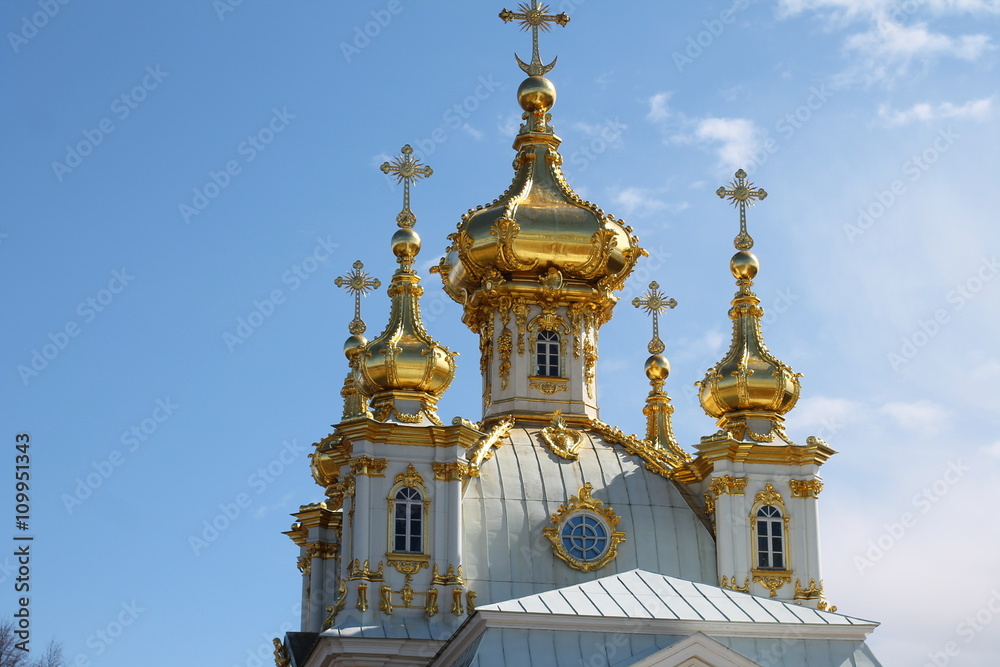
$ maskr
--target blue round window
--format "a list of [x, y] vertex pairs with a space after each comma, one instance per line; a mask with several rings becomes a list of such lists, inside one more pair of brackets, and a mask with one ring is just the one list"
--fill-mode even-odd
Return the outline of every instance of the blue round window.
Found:
[[560, 533], [562, 544], [567, 553], [576, 559], [587, 562], [596, 560], [605, 554], [609, 546], [608, 531], [606, 525], [593, 514], [585, 512], [572, 514], [563, 524]]

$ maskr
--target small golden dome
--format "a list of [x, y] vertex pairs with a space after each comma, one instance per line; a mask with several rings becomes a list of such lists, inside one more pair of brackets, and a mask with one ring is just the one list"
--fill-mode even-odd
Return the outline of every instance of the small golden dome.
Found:
[[[363, 391], [372, 397], [372, 409], [376, 419], [385, 420], [384, 416], [380, 418], [379, 406], [391, 406], [398, 397], [419, 402], [419, 408], [410, 412], [426, 411], [429, 419], [434, 422], [437, 417], [432, 417], [435, 404], [451, 383], [456, 369], [453, 354], [445, 347], [437, 343], [425, 330], [420, 319], [419, 298], [424, 291], [419, 285], [419, 278], [412, 269], [400, 268], [393, 277], [388, 292], [392, 302], [389, 322], [381, 334], [365, 346], [359, 365], [359, 374]], [[401, 245], [394, 243], [394, 250]]]
[[733, 257], [729, 266], [740, 288], [733, 300], [729, 315], [733, 322], [733, 332], [731, 346], [725, 357], [706, 373], [705, 379], [698, 383], [700, 403], [707, 414], [717, 419], [720, 427], [732, 431], [735, 437], [742, 439], [746, 436], [754, 440], [771, 441], [776, 429], [780, 435], [782, 416], [794, 407], [800, 392], [799, 374], [773, 356], [765, 345], [761, 332], [761, 318], [764, 312], [757, 297], [751, 289], [753, 277], [757, 274], [760, 264], [752, 252], [739, 251]]
[[413, 264], [421, 245], [420, 237], [412, 228], [416, 223], [416, 217], [410, 209], [409, 187], [413, 181], [431, 176], [434, 170], [415, 159], [411, 146], [405, 145], [400, 156], [380, 166], [384, 173], [396, 173], [397, 181], [404, 184], [404, 206], [397, 218], [398, 229], [392, 237], [391, 247], [399, 265], [387, 290], [391, 305], [389, 321], [382, 333], [363, 348], [358, 361], [358, 378], [363, 392], [371, 398], [371, 413], [378, 422], [394, 419], [415, 425], [425, 420], [440, 425], [434, 406], [453, 380], [455, 369], [454, 354], [434, 340], [424, 328], [420, 315], [419, 300], [423, 290]]

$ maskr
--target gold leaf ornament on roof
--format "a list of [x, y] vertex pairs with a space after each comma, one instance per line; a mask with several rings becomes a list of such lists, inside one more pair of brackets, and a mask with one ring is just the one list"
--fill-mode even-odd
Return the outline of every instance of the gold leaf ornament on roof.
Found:
[[554, 454], [564, 459], [572, 461], [579, 460], [579, 450], [583, 442], [583, 436], [581, 432], [567, 427], [560, 408], [553, 413], [551, 425], [539, 430], [539, 436]]

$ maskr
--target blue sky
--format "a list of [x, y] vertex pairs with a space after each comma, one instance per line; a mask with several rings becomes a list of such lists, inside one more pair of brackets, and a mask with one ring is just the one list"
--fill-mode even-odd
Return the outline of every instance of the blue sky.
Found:
[[[0, 9], [6, 104], [2, 106], [4, 219], [0, 225], [0, 268], [11, 299], [2, 336], [5, 466], [14, 466], [14, 435], [31, 433], [34, 645], [60, 639], [72, 664], [117, 667], [187, 663], [236, 666], [270, 663], [270, 638], [296, 626], [300, 582], [294, 545], [283, 535], [297, 506], [323, 497], [309, 476], [306, 454], [339, 418], [350, 298], [332, 282], [358, 259], [385, 284], [395, 266], [388, 246], [403, 193], [376, 168], [408, 142], [436, 173], [415, 187], [426, 327], [460, 355], [457, 380], [441, 404], [441, 416], [479, 418], [476, 341], [427, 268], [436, 262], [462, 212], [497, 197], [509, 184], [521, 73], [511, 54], [530, 58], [530, 37], [496, 18], [502, 6], [487, 2], [188, 0], [180, 2], [13, 0]], [[769, 348], [803, 376], [803, 398], [787, 420], [794, 440], [818, 433], [840, 452], [825, 467], [821, 508], [826, 591], [842, 612], [883, 622], [870, 641], [885, 664], [991, 664], [1000, 647], [993, 609], [1000, 609], [996, 520], [989, 498], [997, 485], [1000, 289], [995, 201], [1000, 4], [993, 0], [808, 0], [616, 3], [564, 0], [551, 5], [573, 19], [542, 37], [541, 50], [560, 96], [552, 112], [568, 179], [581, 195], [630, 222], [648, 251], [601, 336], [598, 378], [603, 420], [641, 434], [649, 321], [627, 303], [655, 279], [680, 305], [663, 318], [677, 433], [687, 450], [715, 426], [698, 407], [692, 384], [723, 355], [729, 335], [726, 313], [734, 288], [728, 267], [738, 214], [713, 194], [741, 166], [770, 196], [750, 213]], [[389, 312], [384, 290], [363, 302], [370, 334], [378, 334]], [[12, 557], [0, 557], [3, 600], [13, 600]], [[3, 474], [3, 497], [13, 498], [12, 474]]]

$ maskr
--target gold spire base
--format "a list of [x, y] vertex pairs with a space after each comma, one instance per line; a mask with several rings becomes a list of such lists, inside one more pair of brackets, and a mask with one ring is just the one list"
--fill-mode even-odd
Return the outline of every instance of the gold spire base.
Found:
[[680, 455], [682, 451], [673, 433], [671, 417], [674, 411], [670, 398], [666, 393], [653, 390], [649, 394], [642, 412], [647, 418], [646, 441], [653, 446]]
[[393, 390], [381, 392], [374, 395], [371, 402], [371, 412], [374, 420], [381, 422], [387, 422], [391, 421], [411, 425], [443, 425], [436, 413], [436, 400], [428, 392], [418, 391]]
[[720, 432], [708, 438], [715, 438], [722, 434], [739, 441], [748, 441], [769, 443], [777, 440], [785, 444], [796, 445], [788, 437], [784, 429], [784, 420], [782, 416], [769, 411], [742, 410], [728, 413], [718, 419], [717, 424], [720, 428]]

